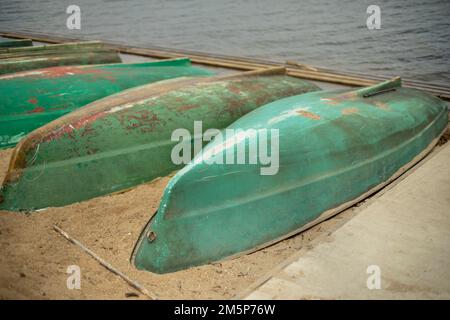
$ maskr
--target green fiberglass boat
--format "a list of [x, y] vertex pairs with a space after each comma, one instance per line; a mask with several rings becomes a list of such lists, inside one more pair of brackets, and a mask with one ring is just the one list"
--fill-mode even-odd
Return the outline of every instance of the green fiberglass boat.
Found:
[[[19, 142], [13, 152], [9, 168], [0, 193], [0, 209], [17, 210], [30, 210], [53, 206], [60, 206], [125, 189], [168, 174], [182, 167], [183, 163], [172, 161], [172, 148], [178, 143], [172, 139], [172, 133], [178, 129], [192, 130], [195, 121], [202, 121], [203, 129], [225, 127], [243, 115], [262, 105], [285, 97], [318, 90], [317, 86], [296, 78], [286, 76], [284, 68], [275, 68], [224, 76], [214, 77], [172, 79], [127, 90], [97, 101], [51, 122], [32, 132]], [[197, 141], [192, 138], [189, 143]]]
[[30, 39], [23, 39], [17, 40], [13, 39], [1, 38], [0, 36], [0, 49], [3, 48], [23, 47], [27, 47], [32, 46], [32, 40]]
[[[202, 152], [172, 178], [165, 190], [158, 211], [144, 229], [133, 254], [133, 260], [137, 268], [159, 273], [165, 273], [220, 260], [256, 250], [299, 232], [335, 214], [381, 188], [420, 160], [432, 148], [447, 125], [448, 112], [446, 103], [421, 91], [401, 87], [401, 79], [397, 79], [357, 90], [321, 91], [282, 99], [264, 106], [242, 117], [227, 128], [226, 138], [215, 140], [205, 146]], [[270, 167], [260, 153], [262, 137], [270, 137], [266, 141], [277, 165], [276, 169], [265, 175], [261, 169]], [[255, 143], [259, 139], [257, 162], [224, 162], [233, 150], [244, 150], [245, 159], [249, 159], [256, 154]]]
[[191, 66], [189, 58], [129, 64], [113, 64], [89, 66], [68, 66], [54, 67], [0, 76], [0, 95], [2, 99], [0, 103], [0, 148], [13, 146], [29, 132], [59, 117], [96, 100], [129, 88], [166, 79], [185, 76], [201, 76], [212, 75], [209, 71]]
[[54, 66], [71, 65], [97, 64], [110, 63], [116, 63], [121, 61], [117, 52], [105, 46], [100, 42], [96, 41], [90, 41], [88, 42], [81, 42], [50, 45], [25, 47], [11, 48], [0, 48], [0, 75], [10, 73], [50, 67]]

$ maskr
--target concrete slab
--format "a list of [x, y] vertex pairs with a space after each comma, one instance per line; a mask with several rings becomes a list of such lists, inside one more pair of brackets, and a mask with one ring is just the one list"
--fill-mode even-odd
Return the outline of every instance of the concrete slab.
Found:
[[[244, 298], [251, 299], [450, 299], [450, 144], [444, 146], [410, 174], [361, 210], [357, 215], [334, 233], [318, 242], [310, 249], [302, 251], [286, 265], [267, 277], [265, 281]], [[380, 289], [376, 289], [377, 285], [377, 275], [379, 275]]]

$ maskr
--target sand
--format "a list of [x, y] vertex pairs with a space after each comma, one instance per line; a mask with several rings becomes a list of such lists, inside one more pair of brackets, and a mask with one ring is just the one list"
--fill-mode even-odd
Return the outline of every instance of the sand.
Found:
[[[54, 231], [52, 226], [56, 224], [115, 267], [146, 288], [160, 299], [226, 299], [234, 297], [298, 250], [307, 245], [318, 236], [329, 235], [352, 216], [351, 209], [300, 234], [254, 253], [220, 263], [198, 267], [163, 275], [154, 274], [146, 271], [138, 271], [130, 262], [130, 255], [142, 229], [156, 210], [161, 196], [169, 177], [165, 177], [120, 194], [109, 195], [70, 205], [27, 214], [0, 210], [0, 299], [148, 299], [120, 278], [103, 267], [98, 262]], [[71, 265], [78, 265], [81, 271], [81, 289], [68, 289], [66, 283], [68, 277], [67, 268]], [[12, 149], [0, 151], [0, 178], [2, 181], [7, 168]]]

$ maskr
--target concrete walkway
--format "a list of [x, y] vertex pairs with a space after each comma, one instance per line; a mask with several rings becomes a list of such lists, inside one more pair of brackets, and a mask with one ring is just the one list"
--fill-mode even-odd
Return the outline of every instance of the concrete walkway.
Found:
[[[243, 296], [250, 299], [450, 299], [450, 142], [431, 154], [431, 155], [411, 173], [395, 185], [363, 206], [357, 215], [331, 235], [314, 243], [311, 249], [304, 248], [284, 266], [276, 270], [258, 285], [253, 286], [252, 291]], [[367, 289], [377, 287], [377, 274], [381, 289]]]

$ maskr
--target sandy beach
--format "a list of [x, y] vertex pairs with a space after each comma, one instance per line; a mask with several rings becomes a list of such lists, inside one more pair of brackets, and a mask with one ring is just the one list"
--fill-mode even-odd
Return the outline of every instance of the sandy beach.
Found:
[[[53, 230], [53, 225], [57, 225], [115, 267], [146, 288], [159, 299], [225, 299], [234, 297], [299, 249], [308, 246], [310, 242], [319, 236], [331, 236], [332, 232], [352, 217], [354, 210], [350, 209], [296, 236], [254, 253], [220, 263], [198, 267], [163, 275], [137, 270], [130, 262], [130, 256], [134, 245], [142, 229], [157, 209], [161, 195], [170, 177], [164, 177], [122, 193], [97, 198], [63, 207], [51, 208], [38, 212], [24, 213], [0, 211], [0, 249], [2, 253], [0, 264], [0, 299], [148, 299], [120, 278], [103, 267], [98, 262]], [[81, 270], [81, 290], [67, 290], [67, 267], [71, 265], [78, 265]], [[7, 169], [12, 148], [0, 151], [0, 179], [2, 180]]]

